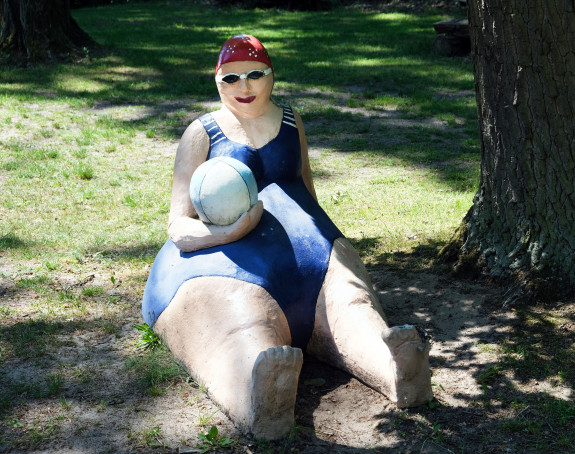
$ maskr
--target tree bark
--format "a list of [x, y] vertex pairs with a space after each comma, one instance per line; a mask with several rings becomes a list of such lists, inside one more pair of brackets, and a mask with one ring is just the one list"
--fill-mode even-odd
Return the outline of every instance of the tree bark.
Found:
[[93, 46], [94, 42], [78, 25], [71, 15], [70, 0], [1, 0], [1, 19], [2, 31], [0, 35], [0, 54], [4, 60], [10, 63], [25, 64], [64, 59], [81, 55], [86, 47]]
[[573, 293], [575, 286], [575, 8], [573, 0], [477, 0], [468, 2], [469, 20], [481, 141], [481, 172], [480, 187], [474, 199], [473, 205], [460, 226], [458, 233], [443, 253], [457, 259], [457, 269], [479, 268], [493, 276], [517, 283], [509, 303], [516, 297], [542, 298]]

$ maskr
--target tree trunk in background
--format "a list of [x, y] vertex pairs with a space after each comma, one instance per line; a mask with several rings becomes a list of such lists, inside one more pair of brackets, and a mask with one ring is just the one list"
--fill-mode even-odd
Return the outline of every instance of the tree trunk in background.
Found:
[[1, 0], [1, 18], [0, 51], [1, 61], [6, 61], [10, 63], [24, 64], [55, 60], [67, 59], [84, 53], [84, 47], [94, 45], [93, 41], [77, 24], [70, 14], [70, 0]]
[[508, 303], [520, 298], [530, 299], [573, 294], [575, 286], [575, 4], [573, 0], [474, 0], [468, 2], [469, 19], [482, 152], [480, 188], [452, 243], [445, 248], [443, 254], [457, 260], [456, 270], [480, 269], [514, 284]]

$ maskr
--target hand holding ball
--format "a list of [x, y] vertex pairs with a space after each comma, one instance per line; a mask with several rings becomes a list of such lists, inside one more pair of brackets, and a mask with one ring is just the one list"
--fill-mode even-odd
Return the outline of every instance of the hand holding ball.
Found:
[[229, 157], [215, 157], [205, 162], [198, 167], [192, 176], [190, 183], [190, 197], [196, 211], [202, 221], [217, 225], [229, 225], [233, 223], [245, 212], [258, 202], [258, 192], [255, 178], [249, 167], [237, 160]]

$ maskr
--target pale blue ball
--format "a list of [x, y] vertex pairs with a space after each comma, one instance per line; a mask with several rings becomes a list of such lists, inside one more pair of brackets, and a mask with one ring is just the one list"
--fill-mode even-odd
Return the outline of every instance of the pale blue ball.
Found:
[[193, 174], [190, 183], [190, 198], [201, 220], [207, 223], [218, 225], [228, 225], [233, 223], [245, 212], [258, 201], [258, 193], [256, 180], [250, 168], [240, 161], [229, 157], [215, 157], [201, 164]]

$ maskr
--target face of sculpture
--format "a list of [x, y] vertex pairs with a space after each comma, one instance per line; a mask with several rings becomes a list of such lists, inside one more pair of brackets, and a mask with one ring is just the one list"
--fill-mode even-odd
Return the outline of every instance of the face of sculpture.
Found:
[[[265, 63], [254, 61], [238, 61], [223, 64], [216, 73], [217, 87], [222, 102], [234, 115], [251, 119], [256, 118], [264, 114], [270, 106], [270, 99], [274, 81], [273, 76], [273, 72], [255, 79], [260, 74], [254, 73], [248, 76], [249, 73], [255, 70], [266, 71], [269, 67]], [[219, 78], [231, 73], [242, 77], [231, 84]], [[223, 77], [227, 80], [235, 79]]]

